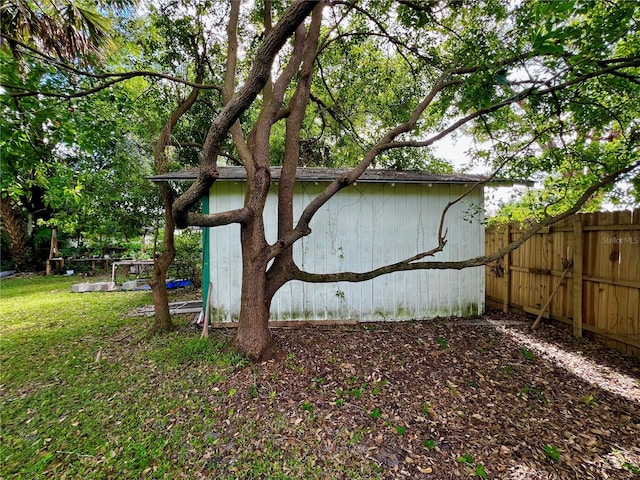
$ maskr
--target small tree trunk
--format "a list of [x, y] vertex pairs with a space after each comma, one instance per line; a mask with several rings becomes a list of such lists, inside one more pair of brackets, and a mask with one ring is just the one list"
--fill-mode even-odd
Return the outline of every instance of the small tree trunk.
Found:
[[[175, 257], [175, 245], [174, 240], [175, 222], [172, 211], [174, 196], [173, 192], [168, 183], [160, 183], [160, 190], [164, 208], [165, 227], [163, 239], [163, 253], [158, 257], [154, 259], [154, 269], [151, 284], [153, 294], [155, 314], [154, 321], [151, 331], [170, 331], [175, 329], [170, 313], [167, 291], [165, 282], [168, 270]], [[182, 116], [188, 111], [198, 98], [199, 90], [194, 88], [186, 99], [182, 101], [172, 113], [162, 130], [158, 140], [153, 146], [154, 163], [156, 174], [166, 173], [165, 162], [166, 158], [165, 149], [171, 142], [171, 133]], [[196, 83], [201, 83], [204, 75], [203, 62], [199, 61], [197, 67]]]
[[163, 238], [163, 250], [162, 254], [154, 259], [154, 265], [152, 277], [150, 284], [153, 292], [154, 308], [155, 312], [154, 317], [154, 322], [151, 328], [151, 334], [160, 331], [169, 331], [176, 330], [171, 318], [168, 297], [166, 286], [166, 279], [168, 270], [175, 257], [175, 251], [174, 234], [175, 226], [171, 210], [171, 206], [173, 199], [172, 191], [167, 184], [160, 184], [161, 195], [165, 209], [165, 226]]
[[[155, 263], [151, 282], [155, 312], [154, 315], [154, 322], [151, 328], [151, 334], [160, 331], [170, 331], [175, 330], [175, 326], [172, 321], [170, 313], [167, 290], [165, 281], [166, 277], [167, 268], [160, 267], [160, 263], [166, 263], [166, 259], [158, 258]], [[162, 256], [166, 254], [164, 252]]]

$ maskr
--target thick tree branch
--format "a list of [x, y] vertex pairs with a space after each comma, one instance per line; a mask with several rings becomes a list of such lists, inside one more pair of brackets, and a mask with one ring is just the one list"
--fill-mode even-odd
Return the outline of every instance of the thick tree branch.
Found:
[[289, 230], [293, 227], [292, 205], [286, 206], [280, 204], [292, 196], [300, 149], [300, 134], [309, 100], [314, 63], [319, 39], [322, 16], [322, 4], [319, 4], [314, 11], [305, 44], [302, 67], [296, 89], [289, 106], [290, 113], [287, 119], [286, 126], [284, 160], [280, 180], [279, 207], [279, 230]]
[[[298, 269], [291, 272], [291, 279], [314, 283], [330, 283], [343, 281], [350, 282], [360, 282], [370, 280], [389, 273], [404, 271], [435, 269], [449, 269], [458, 270], [486, 265], [505, 256], [518, 248], [542, 229], [550, 226], [578, 212], [583, 205], [601, 188], [615, 181], [625, 174], [640, 167], [640, 160], [629, 166], [607, 175], [587, 189], [570, 209], [560, 214], [548, 217], [531, 227], [516, 240], [490, 255], [486, 255], [460, 261], [424, 262], [413, 262], [414, 257], [366, 272], [343, 272], [324, 274], [309, 273]], [[425, 252], [424, 256], [429, 253]]]
[[289, 113], [288, 109], [281, 109], [285, 94], [294, 76], [298, 70], [303, 59], [303, 53], [306, 42], [306, 30], [304, 24], [300, 24], [296, 30], [294, 36], [293, 50], [290, 58], [285, 68], [270, 88], [269, 93], [265, 98], [265, 104], [249, 136], [254, 144], [259, 129], [264, 129], [265, 134], [270, 134], [270, 127], [280, 119], [287, 117]]
[[295, 33], [293, 50], [291, 56], [285, 68], [278, 78], [274, 82], [272, 94], [272, 107], [270, 114], [273, 118], [272, 122], [276, 122], [275, 118], [279, 115], [286, 91], [290, 84], [295, 74], [298, 70], [303, 60], [304, 49], [307, 42], [307, 34], [304, 25], [300, 25]]
[[243, 223], [248, 219], [249, 211], [244, 208], [233, 210], [224, 212], [211, 214], [206, 214], [191, 212], [188, 213], [188, 221], [193, 225], [198, 225], [202, 227], [215, 227], [227, 225], [234, 223]]
[[[232, 98], [234, 93], [236, 76], [238, 48], [238, 40], [237, 35], [240, 10], [240, 1], [231, 2], [230, 16], [226, 31], [227, 33], [228, 42], [226, 66], [223, 89], [222, 90], [223, 104], [227, 104]], [[245, 165], [251, 161], [251, 152], [245, 140], [240, 121], [236, 120], [230, 128], [234, 145], [238, 153], [241, 163]]]
[[[264, 0], [264, 6], [263, 23], [264, 31], [263, 35], [267, 36], [273, 27], [272, 10], [272, 0]], [[272, 99], [273, 89], [273, 84], [271, 76], [266, 83], [263, 89], [263, 100], [265, 104], [270, 103]]]
[[[520, 152], [525, 150], [538, 141], [538, 137], [545, 132], [539, 132], [532, 139], [522, 144], [516, 152], [502, 160], [498, 166], [490, 175], [482, 180], [475, 183], [456, 198], [448, 202], [441, 213], [437, 236], [437, 245], [433, 248], [427, 251], [419, 253], [398, 263], [412, 263], [427, 257], [431, 257], [438, 253], [443, 251], [447, 243], [446, 237], [448, 232], [444, 227], [446, 216], [450, 209], [469, 195], [473, 191], [480, 186], [485, 185], [493, 181], [507, 164]], [[287, 281], [298, 277], [290, 276], [293, 272], [294, 275], [300, 272], [299, 268], [291, 261], [288, 266], [288, 274]]]
[[174, 215], [177, 225], [183, 227], [188, 225], [187, 211], [204, 196], [217, 176], [216, 166], [221, 144], [231, 127], [240, 116], [253, 102], [268, 80], [271, 68], [276, 55], [287, 40], [310, 13], [318, 2], [312, 1], [298, 0], [290, 5], [266, 38], [258, 50], [246, 83], [225, 106], [215, 119], [206, 138], [201, 155], [201, 170], [198, 178], [185, 193], [174, 202]]
[[[281, 172], [278, 193], [278, 238], [283, 237], [293, 229], [293, 193], [297, 168], [300, 157], [300, 134], [309, 102], [312, 79], [322, 23], [323, 3], [320, 3], [314, 10], [306, 38], [300, 74], [294, 94], [289, 105], [290, 113], [286, 122], [284, 160]], [[287, 265], [292, 261], [292, 249], [288, 248], [280, 252], [270, 271], [274, 276], [269, 279], [268, 286], [274, 293], [286, 280]]]
[[[384, 146], [383, 150], [398, 148], [413, 147], [425, 147], [431, 145], [472, 120], [496, 111], [504, 107], [521, 101], [530, 96], [541, 96], [565, 89], [571, 86], [582, 83], [587, 80], [612, 73], [622, 68], [627, 68], [640, 66], [640, 57], [596, 71], [585, 74], [573, 79], [549, 87], [545, 89], [533, 88], [526, 89], [519, 93], [493, 105], [476, 111], [460, 119], [441, 131], [437, 134], [425, 140], [390, 142]], [[554, 79], [550, 79], [540, 85], [549, 85]]]
[[399, 135], [412, 130], [424, 111], [431, 103], [440, 91], [450, 85], [457, 84], [460, 80], [447, 80], [445, 74], [437, 80], [429, 93], [413, 111], [409, 120], [397, 126], [386, 134], [382, 139], [367, 152], [361, 162], [348, 173], [342, 176], [331, 183], [313, 200], [305, 208], [296, 226], [291, 233], [280, 238], [272, 248], [272, 257], [276, 256], [284, 249], [288, 248], [299, 239], [311, 233], [309, 225], [315, 213], [339, 191], [354, 183], [371, 164], [378, 154], [385, 150], [385, 146]]

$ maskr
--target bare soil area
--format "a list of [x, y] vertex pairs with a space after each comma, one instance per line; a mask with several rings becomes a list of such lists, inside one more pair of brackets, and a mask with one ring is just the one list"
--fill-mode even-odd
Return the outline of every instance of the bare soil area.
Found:
[[[353, 471], [361, 472], [360, 478], [424, 478], [577, 479], [638, 478], [640, 474], [640, 367], [639, 360], [626, 357], [588, 340], [573, 338], [567, 329], [544, 324], [532, 333], [529, 319], [495, 312], [474, 320], [439, 319], [419, 322], [361, 324], [355, 327], [322, 327], [275, 330], [275, 336], [280, 349], [276, 359], [239, 369], [208, 392], [219, 417], [211, 436], [216, 446], [205, 459], [207, 472], [217, 478], [247, 475], [242, 469], [243, 458], [272, 454], [274, 463], [295, 454], [301, 458], [300, 472], [313, 465], [328, 478], [353, 478]], [[296, 465], [289, 462], [282, 473], [296, 479]]]

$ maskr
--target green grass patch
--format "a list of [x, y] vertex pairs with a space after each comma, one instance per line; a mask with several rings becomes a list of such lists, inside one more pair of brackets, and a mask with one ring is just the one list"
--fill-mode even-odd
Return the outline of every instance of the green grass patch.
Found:
[[0, 479], [81, 478], [174, 478], [181, 473], [186, 462], [192, 462], [194, 455], [204, 455], [216, 413], [209, 397], [192, 393], [207, 390], [212, 384], [212, 378], [221, 381], [245, 363], [242, 358], [228, 349], [224, 339], [200, 339], [198, 333], [185, 327], [186, 319], [175, 319], [180, 328], [177, 332], [147, 336], [151, 318], [126, 316], [136, 307], [153, 303], [150, 292], [71, 293], [70, 288], [77, 279], [65, 277], [30, 277], [0, 281], [0, 330], [0, 384], [4, 387], [0, 403], [0, 424], [2, 435], [0, 446]]
[[[245, 390], [224, 384], [247, 362], [228, 347], [229, 336], [220, 330], [210, 333], [209, 339], [201, 339], [199, 332], [188, 327], [188, 318], [174, 318], [179, 327], [177, 332], [148, 336], [151, 318], [126, 316], [135, 307], [152, 303], [149, 292], [71, 294], [70, 287], [74, 280], [63, 276], [3, 280], [0, 331], [2, 359], [0, 413], [1, 440], [0, 445], [0, 479], [23, 479], [79, 478], [88, 479], [120, 478], [125, 479], [152, 478], [169, 479], [201, 476], [211, 478], [321, 479], [328, 475], [334, 478], [379, 479], [381, 468], [375, 461], [363, 464], [336, 463], [313, 456], [316, 446], [277, 443], [264, 436], [264, 426], [278, 438], [292, 425], [275, 407], [272, 416], [257, 421], [245, 418], [229, 402], [243, 396], [277, 407], [278, 401], [277, 383], [249, 384]], [[299, 409], [311, 422], [315, 417], [316, 405], [304, 400]], [[367, 389], [358, 377], [350, 382], [350, 389]], [[352, 445], [362, 440], [364, 432], [359, 430], [348, 440]], [[299, 368], [294, 358], [287, 359], [296, 372]], [[312, 384], [323, 385], [320, 378]], [[301, 423], [300, 432], [308, 427]]]

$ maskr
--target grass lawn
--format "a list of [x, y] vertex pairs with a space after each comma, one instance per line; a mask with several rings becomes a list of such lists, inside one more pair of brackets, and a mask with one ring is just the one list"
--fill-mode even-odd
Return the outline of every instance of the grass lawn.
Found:
[[[79, 280], [67, 277], [30, 277], [2, 280], [0, 284], [0, 378], [1, 404], [0, 478], [36, 479], [41, 478], [176, 478], [182, 476], [184, 459], [197, 455], [207, 441], [207, 420], [216, 417], [205, 397], [196, 393], [235, 368], [242, 359], [224, 352], [223, 342], [202, 340], [186, 327], [187, 319], [176, 319], [183, 324], [179, 332], [150, 338], [145, 334], [151, 319], [144, 317], [126, 317], [126, 313], [139, 306], [153, 303], [149, 292], [128, 292], [72, 294], [69, 287]], [[169, 421], [178, 412], [185, 421], [180, 425]]]

